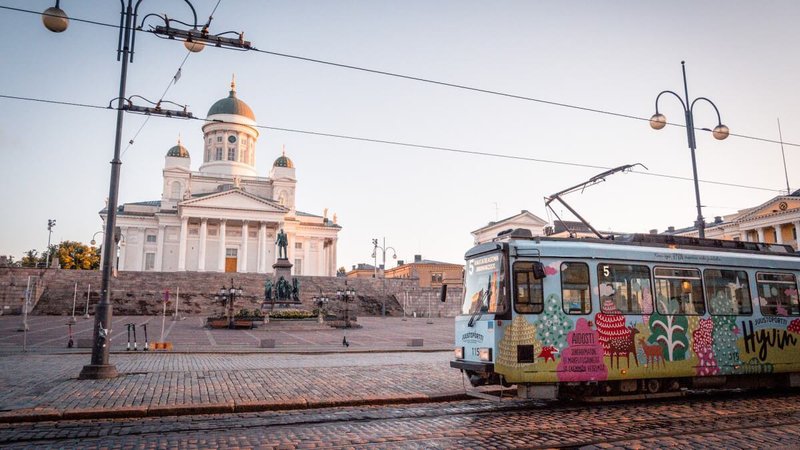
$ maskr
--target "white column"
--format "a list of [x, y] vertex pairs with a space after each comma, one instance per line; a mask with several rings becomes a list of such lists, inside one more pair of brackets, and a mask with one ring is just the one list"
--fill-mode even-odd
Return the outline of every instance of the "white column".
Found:
[[207, 240], [207, 218], [201, 218], [201, 222], [199, 236], [198, 264], [198, 271], [202, 272], [205, 271], [206, 252]]
[[[126, 270], [125, 260], [126, 256], [128, 229], [127, 227], [121, 227], [120, 230], [121, 235], [120, 237], [118, 263], [117, 270], [120, 271]], [[112, 256], [113, 258], [117, 258], [117, 252], [115, 247]], [[114, 245], [117, 246], [116, 242]]]
[[335, 275], [337, 269], [336, 265], [337, 253], [337, 246], [338, 238], [334, 238], [332, 242], [331, 251], [331, 256], [329, 265], [328, 270], [328, 275], [331, 276]]
[[217, 268], [219, 272], [225, 272], [226, 243], [226, 220], [221, 218], [219, 228], [219, 243], [218, 262], [218, 266]]
[[158, 227], [157, 242], [157, 248], [155, 258], [155, 265], [154, 269], [159, 272], [162, 271], [163, 253], [164, 242], [165, 232], [165, 225], [159, 223]]
[[760, 227], [756, 229], [758, 236], [758, 242], [765, 242], [765, 229], [762, 227]]
[[774, 225], [773, 227], [775, 234], [776, 238], [775, 243], [779, 244], [783, 244], [783, 240], [781, 232], [781, 225]]
[[257, 273], [264, 273], [266, 272], [265, 268], [266, 264], [265, 265], [266, 233], [266, 222], [260, 222], [259, 224], [257, 254]]
[[249, 272], [247, 267], [248, 253], [249, 229], [248, 221], [244, 219], [242, 227], [242, 242], [240, 259], [239, 266], [239, 272], [244, 273]]
[[145, 257], [146, 235], [147, 235], [146, 228], [142, 227], [137, 228], [137, 232], [140, 238], [140, 243], [138, 251], [139, 259], [139, 271], [145, 271]]
[[186, 271], [186, 253], [188, 234], [188, 217], [183, 217], [181, 220], [181, 225], [179, 237], [178, 269], [178, 271]]
[[318, 249], [316, 269], [314, 275], [321, 276], [325, 276], [324, 264], [326, 252], [326, 239], [322, 238], [317, 240], [318, 244]]
[[798, 221], [793, 223], [795, 232], [795, 250], [796, 250], [800, 249], [800, 221]]
[[311, 272], [311, 268], [310, 249], [312, 239], [308, 239], [303, 242], [303, 260], [301, 273], [297, 273], [297, 275], [303, 275], [307, 274]]
[[739, 234], [740, 234], [740, 241], [747, 242], [749, 242], [748, 231], [746, 230], [741, 230]]

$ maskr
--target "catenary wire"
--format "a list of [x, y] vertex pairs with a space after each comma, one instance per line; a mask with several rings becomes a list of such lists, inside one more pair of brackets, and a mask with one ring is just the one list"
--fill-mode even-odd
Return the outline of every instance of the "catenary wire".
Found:
[[[548, 100], [488, 89], [479, 88], [456, 83], [447, 82], [364, 67], [285, 53], [267, 50], [262, 50], [251, 46], [250, 50], [259, 53], [286, 58], [347, 69], [430, 84], [515, 99], [539, 103], [559, 107], [629, 119], [649, 122], [649, 118], [623, 113]], [[784, 145], [794, 147], [800, 147], [800, 143], [796, 143], [736, 133], [729, 133], [730, 136], [761, 142]], [[70, 20], [92, 24], [118, 28], [118, 25], [114, 25], [71, 17]], [[10, 7], [0, 6], [0, 9], [4, 9], [41, 15], [41, 12]], [[685, 128], [685, 124], [666, 122], [667, 125]], [[711, 131], [696, 127], [695, 131]], [[151, 30], [138, 30], [144, 32], [155, 33]], [[219, 5], [219, 1], [214, 9]]]
[[[252, 125], [257, 128], [308, 135], [389, 145], [478, 156], [483, 156], [522, 161], [586, 168], [605, 170], [611, 169], [611, 167], [571, 162], [495, 153], [447, 147], [428, 145], [381, 139], [297, 129], [262, 125]], [[58, 101], [28, 97], [0, 94], [1, 98], [87, 108], [110, 110], [116, 111], [117, 108], [71, 102]], [[773, 192], [782, 192], [785, 190], [770, 188], [709, 180], [700, 179], [698, 181], [707, 184]], [[631, 173], [685, 181], [694, 181], [693, 178], [650, 172], [632, 170]], [[215, 119], [211, 120], [206, 118], [192, 117], [191, 120], [210, 121], [218, 123], [231, 123]]]
[[[101, 26], [119, 29], [119, 25], [95, 21], [86, 19], [82, 19], [73, 17], [69, 17], [69, 20], [72, 21], [86, 23]], [[42, 16], [42, 15], [55, 17], [60, 18], [60, 16], [46, 14], [40, 11], [36, 11], [13, 7], [7, 6], [0, 6], [0, 9], [11, 10], [11, 11], [29, 13]]]

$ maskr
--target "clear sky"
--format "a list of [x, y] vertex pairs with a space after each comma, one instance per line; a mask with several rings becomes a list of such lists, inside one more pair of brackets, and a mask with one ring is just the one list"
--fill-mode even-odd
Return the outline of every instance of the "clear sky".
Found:
[[[663, 90], [683, 91], [680, 60], [686, 60], [690, 96], [713, 99], [732, 133], [777, 140], [780, 117], [785, 142], [800, 143], [800, 96], [797, 88], [800, 3], [793, 1], [550, 2], [418, 1], [266, 1], [220, 0], [210, 31], [241, 31], [259, 49], [326, 60], [641, 117], [653, 115], [655, 96]], [[411, 81], [252, 52], [208, 48], [186, 60], [180, 80], [164, 98], [184, 105], [201, 118], [215, 101], [227, 95], [232, 72], [236, 74], [238, 96], [251, 106], [262, 125], [609, 167], [640, 161], [654, 173], [691, 177], [691, 161], [684, 128], [672, 127], [653, 132], [647, 122]], [[265, 177], [284, 144], [298, 171], [297, 209], [321, 215], [326, 206], [343, 227], [339, 238], [338, 266], [371, 261], [371, 238], [384, 238], [404, 260], [421, 253], [425, 258], [459, 262], [472, 243], [470, 231], [526, 209], [548, 220], [542, 198], [596, 174], [598, 169], [452, 153], [261, 129], [256, 158], [257, 171]], [[113, 110], [80, 108], [0, 98], [0, 253], [21, 257], [26, 250], [46, 248], [48, 219], [58, 219], [52, 239], [88, 242], [102, 226], [98, 214], [108, 193], [116, 114]], [[37, 15], [0, 9], [1, 94], [106, 106], [118, 93], [120, 64], [116, 60], [117, 30], [74, 21], [64, 34], [47, 32]], [[637, 174], [622, 174], [566, 199], [597, 228], [636, 232], [691, 225], [696, 215], [692, 182]], [[700, 179], [766, 188], [750, 189], [700, 183], [706, 219], [762, 203], [786, 188], [780, 145], [732, 136], [722, 143], [699, 131], [697, 161]], [[202, 122], [152, 118], [123, 154], [120, 203], [160, 199], [164, 155], [181, 134], [195, 171], [201, 162]], [[187, 52], [181, 44], [138, 32], [134, 63], [129, 66], [127, 93], [157, 100], [168, 85]], [[72, 17], [114, 24], [120, 19], [118, 1], [61, 0], [61, 7]], [[189, 9], [182, 0], [143, 1], [140, 14], [163, 13], [190, 22]], [[800, 146], [785, 146], [790, 188], [800, 189]], [[700, 102], [695, 109], [696, 126], [712, 128], [717, 124], [713, 108]], [[672, 97], [662, 99], [660, 108], [670, 121], [683, 124], [681, 105]], [[42, 11], [53, 1], [0, 0], [0, 5]], [[122, 141], [131, 141], [145, 117], [126, 114]], [[204, 21], [218, 1], [194, 0], [198, 14]]]

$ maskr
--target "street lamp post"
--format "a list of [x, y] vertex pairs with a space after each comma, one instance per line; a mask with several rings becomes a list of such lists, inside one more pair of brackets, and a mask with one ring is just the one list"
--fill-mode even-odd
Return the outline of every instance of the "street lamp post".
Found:
[[348, 287], [345, 282], [345, 286], [343, 290], [337, 290], [336, 295], [338, 300], [345, 302], [345, 321], [344, 328], [350, 328], [351, 324], [349, 318], [349, 302], [356, 298], [356, 293], [355, 289]]
[[243, 291], [241, 287], [235, 289], [233, 279], [231, 279], [230, 288], [227, 288], [223, 285], [216, 296], [214, 297], [216, 301], [223, 301], [226, 306], [226, 315], [228, 316], [229, 324], [229, 329], [235, 329], [235, 318], [234, 306], [236, 298], [243, 295]]
[[316, 305], [318, 309], [318, 323], [323, 325], [324, 321], [323, 309], [329, 301], [328, 297], [324, 295], [321, 289], [320, 290], [319, 296], [313, 297], [313, 300]]
[[47, 248], [48, 256], [47, 261], [47, 265], [46, 269], [50, 267], [51, 259], [51, 254], [52, 252], [50, 247], [51, 243], [52, 228], [56, 225], [56, 220], [54, 219], [48, 219], [48, 227], [47, 225], [48, 233], [48, 243]]
[[[246, 50], [251, 48], [250, 42], [243, 39], [243, 33], [239, 33], [236, 39], [207, 33], [211, 19], [199, 30], [195, 8], [189, 0], [184, 0], [191, 10], [193, 17], [193, 21], [189, 30], [178, 29], [171, 26], [171, 22], [182, 22], [153, 14], [147, 14], [137, 26], [138, 9], [143, 0], [129, 1], [120, 0], [121, 6], [117, 58], [121, 63], [120, 80], [117, 111], [114, 154], [111, 164], [111, 172], [103, 248], [110, 249], [115, 239], [115, 232], [121, 160], [120, 155], [123, 119], [123, 112], [127, 109], [125, 96], [128, 64], [133, 61], [135, 33], [149, 16], [157, 16], [164, 21], [165, 26], [158, 25], [153, 28], [153, 33], [159, 36], [183, 41], [187, 50], [191, 52], [200, 52], [209, 43], [222, 47]], [[83, 367], [79, 379], [101, 379], [117, 377], [116, 367], [109, 363], [110, 344], [109, 339], [112, 314], [109, 285], [115, 258], [108, 257], [108, 251], [102, 261], [101, 296], [96, 308], [91, 363]], [[59, 6], [59, 0], [56, 0], [56, 5], [44, 11], [42, 15], [43, 24], [50, 31], [60, 33], [67, 29], [69, 22], [67, 15]]]
[[396, 250], [392, 247], [386, 247], [385, 237], [384, 237], [382, 246], [378, 246], [378, 239], [372, 239], [373, 247], [373, 252], [371, 256], [374, 258], [375, 265], [374, 270], [374, 277], [377, 277], [377, 253], [380, 248], [382, 255], [382, 263], [383, 267], [382, 272], [383, 284], [382, 307], [382, 317], [386, 317], [386, 305], [385, 284], [386, 254], [387, 250], [392, 250], [393, 259], [397, 259]]
[[699, 191], [699, 184], [697, 172], [695, 152], [696, 148], [696, 141], [694, 124], [693, 109], [697, 101], [702, 100], [710, 104], [714, 109], [717, 115], [718, 124], [712, 131], [705, 128], [702, 130], [711, 131], [715, 139], [719, 140], [723, 140], [727, 138], [729, 134], [729, 128], [722, 124], [720, 114], [716, 105], [710, 99], [703, 97], [698, 97], [690, 101], [688, 91], [686, 72], [685, 65], [685, 61], [681, 61], [684, 87], [684, 98], [672, 91], [668, 90], [660, 92], [656, 98], [655, 105], [655, 113], [650, 120], [650, 125], [654, 130], [659, 130], [665, 127], [667, 123], [666, 117], [659, 113], [658, 104], [660, 97], [664, 94], [671, 94], [677, 98], [681, 104], [684, 110], [688, 144], [691, 151], [691, 155], [697, 214], [696, 225], [700, 238], [705, 238], [705, 223], [702, 213], [702, 208]]

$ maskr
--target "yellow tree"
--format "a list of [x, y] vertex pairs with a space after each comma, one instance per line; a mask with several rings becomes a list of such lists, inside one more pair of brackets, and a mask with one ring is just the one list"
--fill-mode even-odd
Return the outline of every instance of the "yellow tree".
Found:
[[57, 254], [59, 258], [61, 268], [65, 269], [88, 270], [97, 269], [100, 263], [100, 259], [96, 248], [87, 246], [81, 243], [72, 241], [62, 241], [58, 247]]

